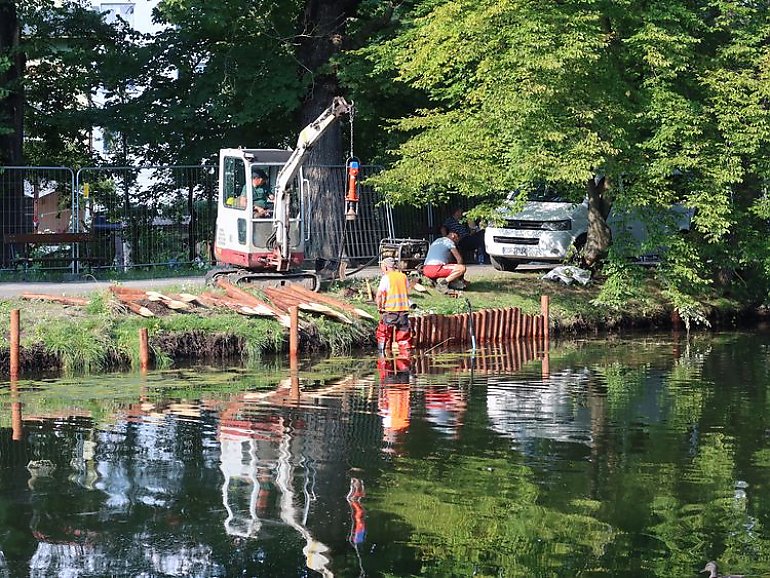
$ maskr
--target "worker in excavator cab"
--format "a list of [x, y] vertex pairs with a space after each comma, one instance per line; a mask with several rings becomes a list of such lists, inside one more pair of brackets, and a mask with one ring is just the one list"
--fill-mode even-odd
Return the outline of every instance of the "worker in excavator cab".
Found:
[[410, 306], [409, 295], [410, 283], [405, 274], [397, 270], [395, 258], [386, 256], [381, 263], [381, 269], [383, 273], [376, 295], [376, 303], [380, 312], [380, 318], [376, 332], [376, 336], [379, 353], [382, 357], [391, 346], [395, 335], [395, 339], [398, 345], [399, 353], [408, 356], [412, 346], [412, 339], [409, 316]]
[[253, 214], [254, 218], [266, 218], [272, 216], [273, 202], [273, 197], [270, 191], [268, 183], [268, 177], [264, 170], [252, 168], [252, 175]]

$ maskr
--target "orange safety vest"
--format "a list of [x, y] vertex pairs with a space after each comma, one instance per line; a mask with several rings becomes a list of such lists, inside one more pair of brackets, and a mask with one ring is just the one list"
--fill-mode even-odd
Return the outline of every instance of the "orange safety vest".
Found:
[[390, 271], [384, 274], [387, 276], [389, 285], [384, 306], [384, 311], [395, 312], [400, 312], [409, 311], [408, 286], [407, 276], [403, 273], [398, 271]]

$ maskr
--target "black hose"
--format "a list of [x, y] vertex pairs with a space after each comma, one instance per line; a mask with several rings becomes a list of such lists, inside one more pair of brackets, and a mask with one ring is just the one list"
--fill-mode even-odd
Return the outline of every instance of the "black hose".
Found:
[[475, 328], [473, 322], [473, 313], [472, 306], [468, 298], [465, 298], [466, 303], [468, 308], [469, 315], [469, 319], [468, 328], [470, 334], [472, 346], [472, 354], [475, 355], [476, 347], [476, 343]]

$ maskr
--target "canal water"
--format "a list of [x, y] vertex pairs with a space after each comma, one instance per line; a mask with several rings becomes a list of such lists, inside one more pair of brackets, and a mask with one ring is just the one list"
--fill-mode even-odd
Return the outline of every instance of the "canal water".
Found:
[[0, 576], [218, 576], [336, 576], [695, 577], [709, 559], [718, 561], [720, 572], [767, 576], [770, 571], [770, 335], [746, 333], [591, 340], [553, 344], [547, 356], [530, 344], [468, 352], [434, 352], [408, 360], [335, 359], [293, 369], [268, 364], [257, 369], [187, 368], [138, 374], [27, 380], [0, 385]]

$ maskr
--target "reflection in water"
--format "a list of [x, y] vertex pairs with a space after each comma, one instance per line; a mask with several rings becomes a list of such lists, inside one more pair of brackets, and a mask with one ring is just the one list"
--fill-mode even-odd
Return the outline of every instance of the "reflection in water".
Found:
[[571, 442], [592, 444], [592, 420], [591, 411], [586, 402], [590, 372], [586, 368], [576, 371], [571, 368], [558, 373], [551, 373], [548, 379], [540, 383], [534, 382], [518, 384], [513, 388], [502, 378], [491, 378], [488, 383], [488, 391], [486, 399], [488, 416], [493, 430], [522, 443], [529, 441], [547, 439], [562, 442]]
[[363, 566], [359, 549], [365, 541], [366, 535], [366, 515], [362, 500], [365, 496], [364, 481], [355, 477], [351, 477], [350, 484], [350, 489], [346, 497], [350, 507], [351, 517], [351, 526], [348, 540], [354, 548], [359, 564], [359, 576], [365, 576], [365, 572]]
[[705, 559], [718, 558], [726, 571], [733, 564], [746, 573], [762, 574], [770, 549], [766, 525], [770, 509], [762, 491], [770, 482], [770, 450], [767, 440], [770, 388], [765, 360], [770, 338], [753, 335], [678, 343], [668, 339], [582, 343], [552, 351], [547, 363], [529, 346], [481, 350], [476, 357], [446, 354], [400, 359], [338, 360], [309, 373], [298, 368], [274, 376], [271, 389], [252, 386], [258, 375], [176, 371], [171, 375], [102, 376], [91, 385], [17, 382], [1, 398], [0, 467], [0, 576], [246, 576], [519, 575], [634, 577], [695, 575]]
[[378, 358], [377, 363], [381, 384], [378, 406], [379, 414], [382, 418], [383, 424], [383, 450], [387, 452], [394, 452], [398, 450], [405, 437], [409, 427], [411, 362], [408, 358]]

